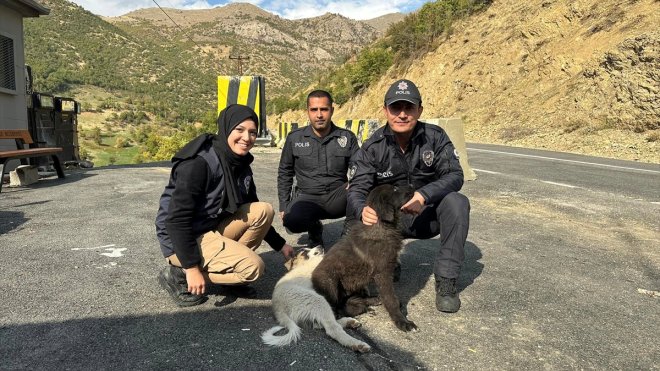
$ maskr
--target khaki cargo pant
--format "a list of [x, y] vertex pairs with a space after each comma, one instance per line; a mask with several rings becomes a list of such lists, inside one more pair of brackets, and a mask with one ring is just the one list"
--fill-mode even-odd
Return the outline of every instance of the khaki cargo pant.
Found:
[[[227, 285], [243, 285], [256, 281], [265, 272], [265, 265], [263, 261], [255, 251], [260, 245], [271, 225], [275, 214], [271, 204], [263, 202], [255, 202], [240, 206], [236, 213], [221, 222], [216, 231], [208, 232], [197, 239], [202, 259], [201, 265], [204, 272], [208, 274], [208, 279], [211, 283]], [[181, 264], [175, 254], [167, 258], [170, 264], [181, 267]]]

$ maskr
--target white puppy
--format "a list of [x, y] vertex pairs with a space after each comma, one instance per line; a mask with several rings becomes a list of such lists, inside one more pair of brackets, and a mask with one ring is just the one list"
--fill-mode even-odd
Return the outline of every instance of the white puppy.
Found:
[[[359, 352], [367, 352], [371, 349], [369, 345], [352, 337], [345, 332], [344, 327], [357, 328], [361, 324], [353, 318], [347, 316], [336, 321], [333, 311], [324, 297], [314, 291], [311, 280], [312, 272], [323, 258], [323, 250], [320, 246], [312, 249], [303, 249], [292, 259], [285, 264], [289, 270], [277, 283], [273, 291], [272, 304], [275, 316], [280, 326], [274, 326], [262, 334], [262, 340], [267, 344], [273, 346], [284, 346], [296, 341], [300, 338], [301, 330], [298, 325], [304, 322], [311, 323], [316, 328], [323, 327], [328, 335], [343, 345]], [[274, 335], [279, 331], [286, 328], [288, 332], [283, 335]]]

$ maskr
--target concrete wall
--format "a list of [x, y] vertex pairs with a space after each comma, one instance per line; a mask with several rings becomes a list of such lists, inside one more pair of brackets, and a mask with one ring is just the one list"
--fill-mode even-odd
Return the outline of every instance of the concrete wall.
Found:
[[[0, 129], [28, 129], [27, 108], [25, 89], [25, 63], [24, 50], [23, 27], [23, 16], [14, 10], [5, 6], [4, 2], [0, 2], [0, 34], [6, 37], [13, 39], [14, 53], [14, 62], [16, 86], [16, 91], [11, 91], [4, 89], [0, 89]], [[16, 149], [13, 140], [9, 141], [0, 140], [0, 150], [5, 149]]]

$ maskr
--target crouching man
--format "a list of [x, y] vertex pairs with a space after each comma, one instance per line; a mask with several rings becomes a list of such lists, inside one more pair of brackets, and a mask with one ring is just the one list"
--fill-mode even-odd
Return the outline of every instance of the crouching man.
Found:
[[378, 215], [371, 207], [364, 205], [369, 191], [380, 184], [409, 185], [415, 189], [414, 195], [402, 208], [403, 213], [401, 223], [403, 236], [407, 238], [429, 239], [440, 234], [439, 247], [436, 254], [433, 267], [436, 283], [436, 306], [439, 311], [451, 313], [458, 311], [461, 305], [456, 285], [464, 258], [464, 245], [468, 234], [470, 205], [468, 198], [458, 192], [463, 184], [463, 172], [458, 159], [458, 154], [445, 131], [438, 126], [427, 124], [418, 120], [423, 111], [421, 95], [413, 82], [403, 79], [392, 84], [385, 95], [383, 111], [387, 118], [387, 124], [374, 133], [351, 159], [352, 164], [349, 170], [349, 181], [347, 219], [359, 220], [368, 225], [378, 223]]

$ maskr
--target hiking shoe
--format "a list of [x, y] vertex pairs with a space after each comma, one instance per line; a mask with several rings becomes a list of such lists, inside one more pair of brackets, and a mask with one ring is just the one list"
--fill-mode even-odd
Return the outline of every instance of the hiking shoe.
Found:
[[163, 288], [169, 293], [177, 306], [182, 307], [194, 306], [202, 303], [205, 298], [201, 295], [196, 295], [189, 292], [188, 293], [185, 273], [182, 268], [173, 266], [163, 268], [158, 277], [158, 281]]
[[316, 223], [310, 228], [308, 232], [308, 236], [309, 240], [308, 245], [309, 248], [313, 248], [319, 246], [323, 246], [322, 233], [323, 235], [323, 225], [320, 221], [316, 221]]
[[436, 282], [436, 307], [438, 311], [449, 313], [454, 313], [458, 311], [461, 305], [460, 299], [456, 289], [456, 278], [451, 279], [440, 277]]

